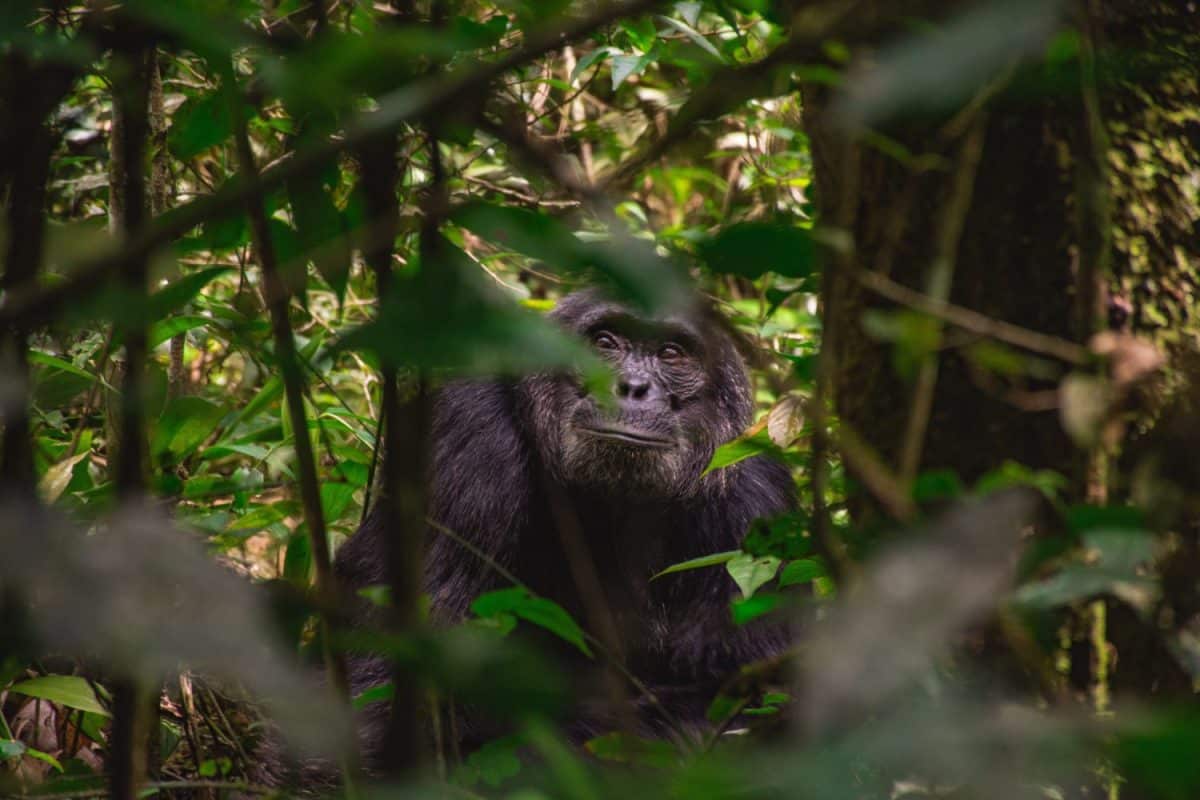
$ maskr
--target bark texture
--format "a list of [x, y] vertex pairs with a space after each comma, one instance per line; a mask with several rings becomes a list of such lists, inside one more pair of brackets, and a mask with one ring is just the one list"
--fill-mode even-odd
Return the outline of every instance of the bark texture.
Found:
[[[1095, 33], [1114, 223], [1111, 294], [1102, 300], [1113, 326], [1157, 327], [1170, 339], [1184, 335], [1174, 322], [1186, 320], [1200, 260], [1200, 100], [1195, 69], [1200, 13], [1188, 4], [1110, 0], [1085, 4]], [[878, 270], [908, 287], [925, 290], [954, 180], [956, 136], [946, 134], [950, 117], [903, 122], [884, 131], [914, 153], [939, 155], [950, 168], [918, 170], [853, 139], [831, 119], [823, 91], [805, 93], [805, 124], [811, 139], [819, 207], [826, 222], [844, 223], [855, 241], [855, 257], [828, 270], [825, 299], [836, 366], [835, 394], [837, 412], [892, 464], [898, 464], [913, 394], [912, 381], [899, 376], [891, 361], [892, 345], [872, 339], [862, 324], [864, 311], [893, 307], [855, 281], [852, 270]], [[981, 105], [985, 142], [954, 262], [949, 301], [1032, 330], [1082, 341], [1091, 329], [1076, 307], [1080, 283], [1077, 168], [1084, 154], [1086, 117], [1076, 78], [1060, 91], [1028, 91], [1028, 81], [1018, 80]], [[1036, 468], [1051, 468], [1078, 476], [1081, 464], [1053, 409], [1033, 411], [970, 366], [959, 347], [947, 347], [941, 354], [921, 469], [950, 468], [968, 481], [1008, 459]], [[954, 12], [954, 3], [866, 3], [868, 16], [892, 15], [897, 24], [877, 27], [902, 32], [902, 20], [929, 11], [934, 20]], [[876, 43], [861, 43], [863, 53]]]

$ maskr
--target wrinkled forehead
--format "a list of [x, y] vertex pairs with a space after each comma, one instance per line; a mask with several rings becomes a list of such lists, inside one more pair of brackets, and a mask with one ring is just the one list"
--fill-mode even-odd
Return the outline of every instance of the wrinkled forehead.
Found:
[[699, 343], [708, 338], [704, 321], [695, 309], [681, 309], [657, 315], [650, 315], [607, 298], [594, 291], [586, 291], [569, 295], [558, 304], [551, 316], [567, 327], [581, 334], [597, 330], [603, 327], [612, 327], [620, 332], [646, 338], [686, 338]]

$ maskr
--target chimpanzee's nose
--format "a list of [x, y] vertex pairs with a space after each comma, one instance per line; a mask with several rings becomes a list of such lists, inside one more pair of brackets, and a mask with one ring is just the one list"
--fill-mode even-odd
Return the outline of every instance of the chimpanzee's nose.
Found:
[[619, 379], [616, 386], [617, 396], [621, 399], [639, 401], [647, 399], [650, 393], [651, 382], [648, 378], [641, 376], [627, 376]]

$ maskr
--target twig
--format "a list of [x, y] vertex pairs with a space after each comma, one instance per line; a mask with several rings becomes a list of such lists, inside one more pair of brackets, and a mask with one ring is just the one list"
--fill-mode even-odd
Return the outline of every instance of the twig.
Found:
[[606, 598], [592, 555], [587, 546], [578, 515], [572, 506], [564, 488], [551, 481], [547, 481], [546, 490], [552, 519], [567, 559], [568, 568], [579, 593], [589, 623], [612, 657], [611, 667], [605, 674], [610, 703], [626, 731], [632, 733], [637, 729], [623, 687], [617, 678], [626, 659], [615, 620]]
[[875, 452], [857, 433], [846, 420], [840, 420], [835, 439], [844, 464], [848, 470], [857, 476], [867, 490], [892, 517], [899, 521], [910, 521], [916, 517], [916, 507], [907, 488], [909, 484], [898, 479]]
[[[927, 281], [926, 294], [932, 301], [944, 303], [949, 299], [963, 227], [970, 209], [978, 166], [981, 158], [987, 117], [982, 111], [968, 132], [962, 146], [950, 193], [943, 214], [933, 260]], [[910, 486], [918, 471], [933, 404], [939, 366], [937, 352], [926, 355], [918, 372], [900, 456], [900, 480], [903, 485]]]
[[[655, 693], [608, 650], [602, 641], [585, 629], [583, 633], [585, 640], [613, 665], [625, 678], [658, 712], [662, 717], [677, 733], [681, 739], [687, 740], [687, 730], [676, 716], [667, 710]], [[538, 596], [529, 586], [490, 555], [452, 530], [428, 516], [425, 521], [436, 533], [447, 537], [477, 558], [486, 566], [513, 586], [521, 588], [532, 596]]]
[[866, 288], [885, 298], [938, 318], [970, 332], [1069, 363], [1079, 365], [1088, 363], [1091, 357], [1088, 349], [1066, 339], [1030, 330], [948, 302], [941, 302], [875, 272], [855, 269], [851, 274], [854, 280]]
[[580, 207], [580, 201], [569, 199], [542, 199], [477, 177], [463, 176], [466, 183], [478, 185], [490, 191], [532, 208], [571, 209]]

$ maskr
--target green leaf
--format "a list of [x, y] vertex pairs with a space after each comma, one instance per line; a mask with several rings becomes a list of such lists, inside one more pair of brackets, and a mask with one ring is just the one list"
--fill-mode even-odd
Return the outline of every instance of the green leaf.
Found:
[[150, 451], [156, 456], [170, 455], [177, 461], [184, 459], [194, 451], [214, 430], [226, 413], [224, 408], [198, 396], [183, 396], [172, 399], [157, 422]]
[[741, 626], [778, 608], [784, 603], [784, 597], [778, 594], [769, 593], [767, 594], [757, 594], [751, 597], [734, 600], [731, 604], [731, 611], [733, 620], [736, 625]]
[[632, 54], [616, 53], [611, 56], [611, 69], [612, 87], [614, 91], [632, 76], [639, 75], [648, 67], [652, 60], [649, 53], [636, 53]]
[[675, 746], [666, 740], [641, 738], [628, 733], [617, 731], [593, 738], [585, 742], [585, 748], [593, 755], [602, 760], [619, 763], [640, 765], [662, 769], [673, 767], [679, 764], [681, 757]]
[[354, 593], [376, 606], [383, 608], [388, 608], [392, 606], [391, 590], [389, 585], [384, 584], [372, 584], [359, 589]]
[[809, 558], [788, 562], [780, 573], [778, 579], [779, 588], [807, 583], [827, 575], [827, 571], [823, 563], [818, 558]]
[[177, 311], [198, 295], [214, 279], [232, 271], [231, 267], [212, 267], [187, 274], [151, 295], [148, 300], [148, 314], [150, 323], [166, 318], [170, 313]]
[[184, 254], [200, 251], [209, 251], [215, 253], [229, 251], [248, 244], [251, 238], [247, 215], [240, 210], [236, 213], [216, 217], [204, 223], [200, 234], [180, 241], [177, 245], [177, 250]]
[[13, 685], [9, 690], [17, 693], [49, 701], [70, 708], [102, 715], [108, 717], [109, 713], [98, 701], [92, 687], [84, 678], [77, 676], [50, 675], [31, 679]]
[[468, 755], [462, 769], [454, 775], [456, 782], [469, 786], [481, 781], [490, 787], [497, 787], [520, 772], [521, 762], [518, 756], [518, 751], [525, 743], [524, 738], [520, 736], [509, 736], [490, 741]]
[[739, 437], [716, 448], [712, 459], [702, 474], [704, 475], [716, 470], [728, 467], [748, 458], [762, 454], [767, 454], [783, 459], [783, 452], [771, 439], [765, 425], [762, 430], [748, 436]]
[[96, 380], [95, 375], [62, 358], [32, 348], [27, 355], [29, 363], [49, 367], [84, 379], [90, 383]]
[[32, 747], [26, 746], [24, 755], [34, 758], [48, 764], [60, 773], [64, 771], [62, 764], [52, 755]]
[[628, 36], [631, 43], [638, 49], [642, 51], [648, 51], [655, 43], [658, 33], [652, 18], [648, 17], [637, 17], [629, 19], [622, 20], [620, 26], [623, 32]]
[[236, 518], [226, 527], [226, 531], [258, 531], [285, 519], [289, 516], [298, 512], [299, 506], [293, 501], [281, 501], [267, 505], [259, 506], [241, 516]]
[[732, 550], [696, 558], [674, 564], [668, 567], [652, 576], [651, 581], [665, 575], [724, 564], [741, 554], [741, 550]]
[[532, 595], [524, 587], [513, 587], [486, 593], [478, 597], [471, 605], [471, 611], [482, 618], [508, 613], [548, 630], [571, 644], [590, 657], [592, 653], [585, 640], [584, 633], [575, 621], [562, 607], [550, 600]]
[[710, 270], [717, 273], [736, 275], [755, 280], [770, 272], [789, 278], [806, 278], [814, 272], [816, 248], [810, 231], [799, 226], [761, 222], [745, 222], [726, 227], [715, 236], [699, 245], [699, 253]]
[[918, 503], [928, 503], [940, 501], [948, 501], [958, 499], [965, 493], [965, 489], [957, 474], [952, 470], [932, 470], [920, 473], [913, 484], [911, 494], [914, 501]]
[[320, 494], [326, 522], [335, 522], [341, 519], [345, 514], [353, 497], [356, 487], [350, 483], [326, 481], [320, 485]]
[[1066, 511], [1067, 524], [1074, 533], [1081, 534], [1094, 529], [1119, 529], [1137, 531], [1146, 528], [1145, 516], [1141, 509], [1131, 506], [1114, 506], [1074, 505]]
[[292, 226], [277, 218], [270, 218], [269, 223], [270, 237], [280, 276], [289, 293], [304, 301], [307, 287], [307, 275], [305, 253], [298, 233]]
[[1149, 531], [1117, 528], [1098, 528], [1083, 532], [1082, 537], [1084, 563], [1071, 563], [1050, 578], [1021, 586], [1014, 595], [1014, 602], [1033, 608], [1053, 608], [1104, 594], [1114, 594], [1136, 609], [1148, 612], [1158, 592], [1157, 581], [1142, 574], [1140, 567], [1154, 558], [1158, 539]]
[[318, 272], [334, 291], [340, 303], [345, 293], [352, 257], [342, 217], [333, 200], [328, 186], [337, 184], [337, 170], [333, 169], [332, 182], [327, 175], [315, 174], [294, 179], [287, 184], [288, 197], [293, 211], [299, 250], [312, 260]]
[[792, 511], [769, 517], [758, 518], [753, 521], [741, 545], [742, 551], [754, 556], [774, 556], [784, 560], [800, 559], [812, 552], [812, 542], [808, 535], [810, 520], [807, 514], [801, 511]]
[[726, 562], [726, 570], [737, 584], [744, 598], [751, 598], [759, 588], [774, 578], [777, 573], [782, 562], [779, 558], [772, 556], [755, 557], [747, 553], [743, 553]]
[[254, 419], [282, 396], [283, 392], [283, 386], [282, 379], [276, 375], [268, 379], [256, 396], [244, 407], [237, 413], [226, 428], [227, 432], [234, 432], [243, 424]]
[[168, 318], [152, 325], [148, 334], [147, 346], [153, 348], [179, 334], [213, 323], [212, 318], [196, 315], [182, 315]]
[[725, 57], [708, 39], [686, 22], [669, 17], [659, 15], [657, 19], [687, 36], [691, 41], [703, 50], [711, 55], [720, 63], [725, 63]]
[[598, 47], [585, 55], [578, 61], [576, 66], [572, 72], [569, 79], [573, 84], [587, 69], [614, 54], [620, 54], [619, 50], [613, 47], [606, 47]]
[[974, 487], [974, 492], [982, 495], [1017, 486], [1028, 486], [1038, 490], [1050, 500], [1056, 500], [1060, 492], [1069, 487], [1070, 483], [1065, 476], [1052, 470], [1035, 470], [1010, 460], [980, 477]]
[[499, 43], [501, 39], [508, 29], [510, 22], [509, 18], [502, 14], [497, 14], [484, 22], [480, 22], [465, 16], [457, 16], [452, 20], [451, 29], [456, 38], [468, 49], [480, 49], [492, 47]]
[[[1023, 586], [1014, 593], [1013, 602], [1018, 605], [1038, 609], [1051, 609], [1107, 593], [1115, 593], [1128, 599], [1131, 593], [1142, 596], [1148, 601], [1153, 599], [1154, 582], [1137, 576], [1114, 574], [1102, 569], [1095, 569], [1080, 565], [1071, 565], [1045, 580]], [[1135, 600], [1130, 604], [1137, 608], [1146, 604]]]
[[181, 160], [188, 160], [221, 143], [233, 134], [233, 124], [230, 104], [225, 92], [219, 90], [203, 97], [187, 99], [172, 117], [173, 122], [167, 134], [167, 145], [172, 155]]
[[395, 687], [393, 682], [389, 681], [388, 682], [370, 687], [353, 698], [352, 703], [355, 710], [361, 710], [372, 703], [383, 702], [390, 702], [395, 694]]
[[8, 739], [0, 739], [0, 760], [6, 760], [19, 757], [26, 752], [26, 746], [20, 741]]
[[749, 698], [743, 697], [735, 697], [721, 693], [714, 698], [706, 710], [706, 718], [712, 723], [720, 723], [733, 717], [744, 707]]

